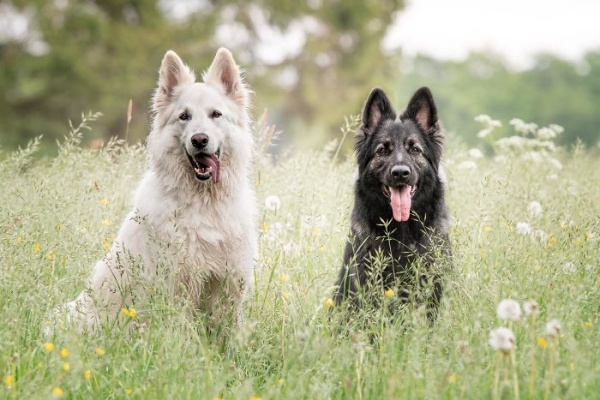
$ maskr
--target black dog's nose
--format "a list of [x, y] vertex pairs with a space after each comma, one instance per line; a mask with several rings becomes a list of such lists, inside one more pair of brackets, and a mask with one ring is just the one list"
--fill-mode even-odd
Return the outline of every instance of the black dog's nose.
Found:
[[410, 175], [410, 169], [408, 166], [402, 165], [397, 165], [393, 167], [392, 166], [391, 173], [393, 178], [396, 179], [400, 179], [404, 180], [408, 178]]
[[199, 133], [201, 134], [194, 134], [191, 138], [191, 142], [194, 147], [198, 149], [202, 149], [206, 147], [209, 141], [209, 139], [207, 135], [203, 133]]

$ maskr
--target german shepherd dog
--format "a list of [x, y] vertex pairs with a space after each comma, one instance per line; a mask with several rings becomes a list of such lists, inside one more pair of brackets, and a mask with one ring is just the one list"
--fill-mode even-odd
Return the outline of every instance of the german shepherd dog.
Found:
[[416, 92], [398, 118], [383, 90], [379, 88], [372, 89], [362, 112], [362, 124], [357, 132], [355, 147], [358, 164], [358, 175], [354, 187], [355, 199], [351, 219], [351, 234], [345, 249], [342, 268], [337, 282], [334, 300], [338, 306], [347, 298], [351, 309], [366, 304], [379, 305], [386, 294], [398, 300], [395, 304], [412, 304], [425, 306], [429, 321], [434, 322], [442, 294], [443, 259], [450, 259], [450, 247], [448, 234], [449, 216], [444, 200], [445, 176], [441, 168], [441, 162], [445, 135], [438, 120], [436, 107], [430, 90], [424, 86]]

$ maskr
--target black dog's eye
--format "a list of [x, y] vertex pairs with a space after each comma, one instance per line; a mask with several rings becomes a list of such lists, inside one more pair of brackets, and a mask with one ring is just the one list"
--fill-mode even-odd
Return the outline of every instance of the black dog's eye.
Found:
[[216, 119], [222, 116], [222, 113], [220, 111], [216, 110], [215, 110], [211, 113], [210, 117], [213, 119]]
[[185, 121], [191, 118], [190, 117], [190, 116], [187, 111], [182, 112], [179, 116], [179, 119], [183, 121]]
[[381, 144], [376, 151], [377, 154], [383, 156], [389, 154], [389, 144], [385, 143], [383, 144]]
[[420, 147], [414, 146], [410, 148], [410, 153], [413, 154], [417, 154], [421, 153], [422, 149], [421, 151]]

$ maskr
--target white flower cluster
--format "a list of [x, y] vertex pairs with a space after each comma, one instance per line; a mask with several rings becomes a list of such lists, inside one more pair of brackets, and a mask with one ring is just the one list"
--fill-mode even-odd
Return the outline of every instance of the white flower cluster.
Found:
[[488, 136], [492, 133], [494, 129], [502, 127], [502, 123], [498, 120], [493, 120], [489, 115], [482, 114], [475, 117], [475, 121], [482, 124], [486, 127], [477, 133], [478, 138], [484, 138]]

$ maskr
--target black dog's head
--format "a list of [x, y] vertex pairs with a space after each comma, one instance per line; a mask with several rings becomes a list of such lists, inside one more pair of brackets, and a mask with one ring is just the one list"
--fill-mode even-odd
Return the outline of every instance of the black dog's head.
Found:
[[358, 186], [379, 200], [385, 200], [391, 208], [393, 218], [399, 222], [407, 221], [414, 206], [412, 197], [419, 198], [421, 193], [438, 184], [438, 168], [442, 154], [444, 135], [437, 118], [437, 111], [430, 90], [424, 87], [418, 90], [410, 100], [406, 109], [398, 118], [383, 90], [376, 88], [372, 90], [365, 104], [362, 115], [362, 124], [356, 136], [356, 148], [359, 170]]

